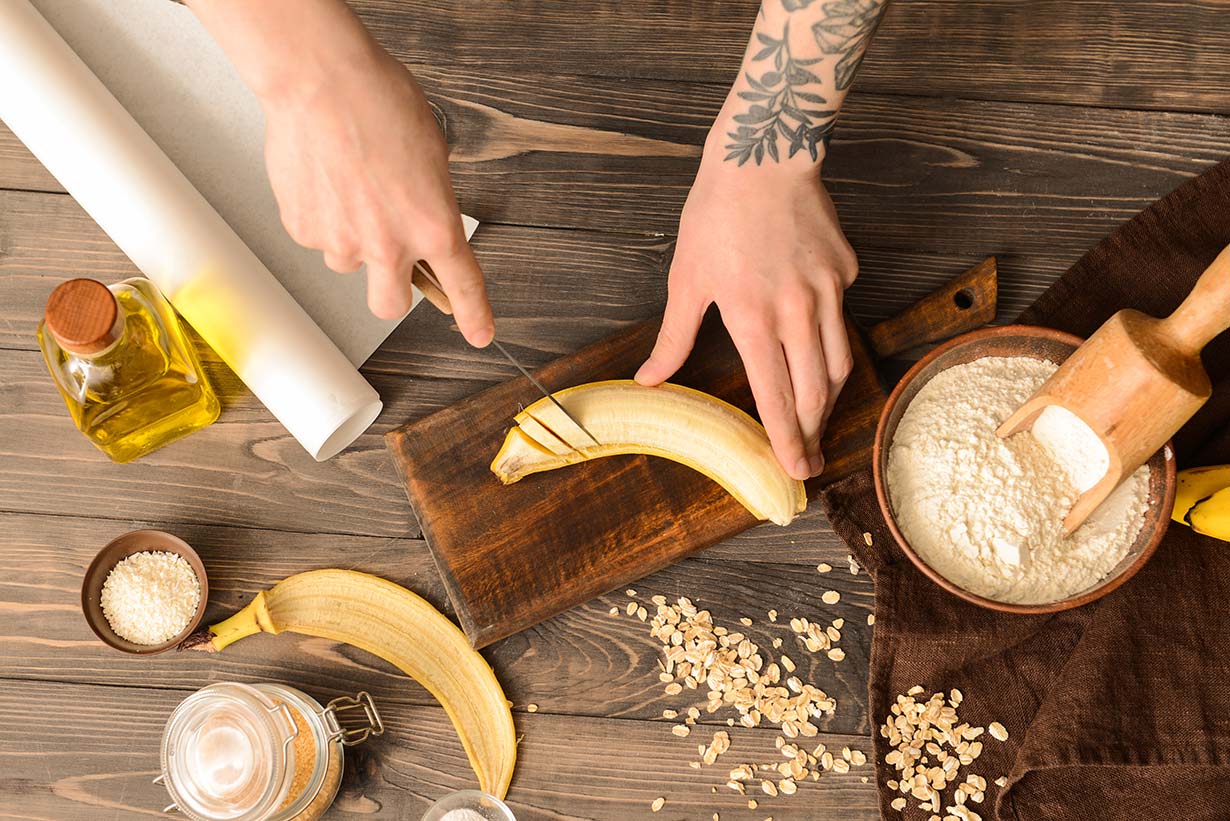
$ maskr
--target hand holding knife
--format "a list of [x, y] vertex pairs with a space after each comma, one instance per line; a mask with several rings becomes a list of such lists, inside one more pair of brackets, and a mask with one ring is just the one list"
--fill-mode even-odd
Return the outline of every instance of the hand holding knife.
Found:
[[[452, 316], [453, 312], [451, 302], [426, 262], [418, 261], [413, 268], [412, 282], [432, 305], [446, 315]], [[600, 443], [519, 361], [493, 336], [491, 344], [552, 403], [596, 445]]]

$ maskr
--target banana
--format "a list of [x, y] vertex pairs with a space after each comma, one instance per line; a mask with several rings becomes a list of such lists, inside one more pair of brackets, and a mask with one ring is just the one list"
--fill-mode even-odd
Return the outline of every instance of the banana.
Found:
[[1197, 503], [1188, 513], [1188, 519], [1193, 530], [1220, 540], [1230, 541], [1230, 486], [1216, 492], [1203, 501]]
[[601, 444], [596, 444], [569, 417], [545, 397], [521, 411], [490, 467], [503, 484], [512, 484], [528, 475], [602, 457], [623, 454], [645, 454], [666, 458], [693, 468], [717, 482], [758, 518], [786, 526], [807, 504], [803, 483], [790, 477], [780, 468], [763, 427], [740, 409], [701, 392], [669, 383], [650, 388], [627, 379], [588, 383], [560, 391], [553, 395]]
[[1172, 515], [1173, 520], [1185, 524], [1190, 524], [1187, 515], [1195, 505], [1223, 489], [1230, 487], [1230, 465], [1189, 468], [1178, 473], [1174, 505]]
[[356, 571], [329, 569], [296, 574], [257, 594], [244, 609], [186, 641], [182, 647], [218, 652], [238, 640], [257, 633], [293, 632], [348, 643], [382, 658], [419, 682], [441, 703], [453, 723], [483, 791], [503, 799], [511, 782], [516, 756], [516, 738], [509, 702], [489, 665], [451, 621], [416, 594], [389, 581]]

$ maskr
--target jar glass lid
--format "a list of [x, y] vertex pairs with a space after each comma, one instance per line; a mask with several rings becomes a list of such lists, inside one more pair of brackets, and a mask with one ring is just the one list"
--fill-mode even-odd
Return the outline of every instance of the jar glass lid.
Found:
[[168, 721], [162, 739], [162, 768], [166, 786], [181, 813], [199, 821], [240, 821], [263, 818], [285, 801], [290, 784], [293, 767], [288, 766], [289, 747], [298, 731], [288, 708], [251, 686], [234, 683], [220, 683], [203, 688], [181, 702]]

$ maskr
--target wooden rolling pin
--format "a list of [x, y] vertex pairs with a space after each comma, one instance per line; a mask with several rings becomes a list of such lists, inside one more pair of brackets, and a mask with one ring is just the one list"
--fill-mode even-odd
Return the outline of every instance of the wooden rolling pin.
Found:
[[1001, 438], [1030, 428], [1045, 408], [1055, 404], [1075, 414], [1100, 438], [1110, 458], [1105, 476], [1081, 494], [1063, 521], [1068, 534], [1080, 526], [1119, 484], [1143, 464], [1195, 414], [1211, 394], [1211, 384], [1199, 357], [1207, 342], [1230, 327], [1230, 245], [1206, 269], [1184, 302], [1168, 317], [1160, 320], [1128, 308], [1115, 314], [1072, 354], [1029, 400], [996, 430]]

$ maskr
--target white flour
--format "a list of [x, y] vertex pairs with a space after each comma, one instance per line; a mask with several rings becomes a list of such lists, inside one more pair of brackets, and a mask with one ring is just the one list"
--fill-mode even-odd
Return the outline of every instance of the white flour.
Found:
[[1095, 585], [1121, 561], [1139, 534], [1148, 502], [1149, 467], [1143, 467], [1126, 480], [1071, 537], [1064, 537], [1062, 520], [1082, 489], [1093, 485], [1105, 472], [1109, 460], [1102, 442], [1076, 416], [1062, 410], [1041, 416], [1035, 434], [1022, 433], [1001, 441], [994, 430], [1057, 369], [1056, 364], [1027, 357], [987, 357], [940, 372], [919, 391], [902, 416], [890, 449], [887, 476], [893, 511], [902, 533], [927, 564], [964, 589], [1002, 602], [1047, 603], [1068, 597]]

